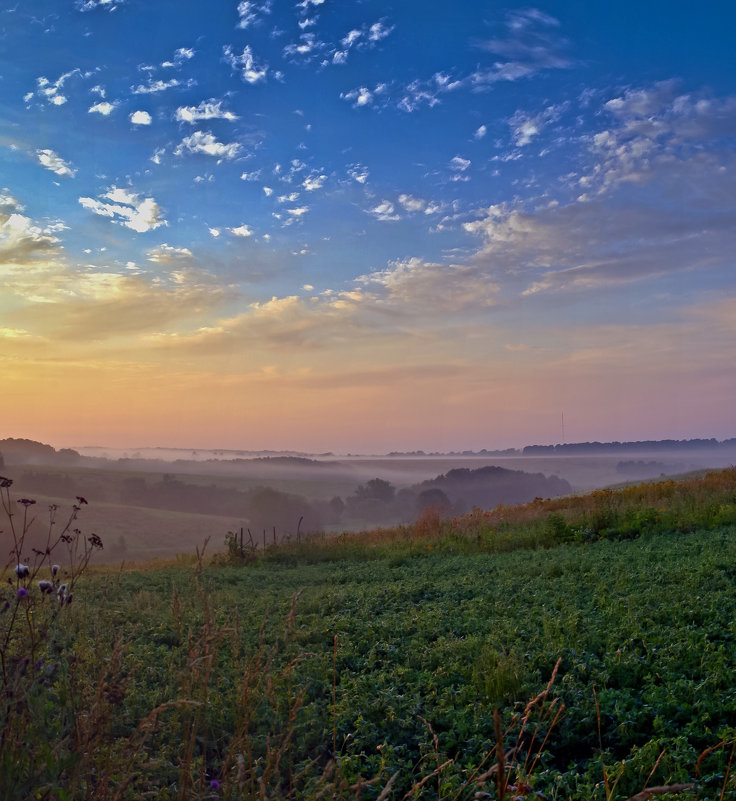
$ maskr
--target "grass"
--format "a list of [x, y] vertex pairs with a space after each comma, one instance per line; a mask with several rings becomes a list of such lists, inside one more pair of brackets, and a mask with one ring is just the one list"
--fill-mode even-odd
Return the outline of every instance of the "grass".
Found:
[[[489, 511], [478, 509], [459, 517], [447, 516], [442, 509], [429, 507], [413, 525], [380, 528], [337, 536], [313, 535], [305, 537], [301, 543], [289, 542], [269, 547], [260, 553], [256, 547], [243, 554], [247, 561], [256, 558], [300, 564], [313, 562], [379, 558], [413, 554], [423, 550], [439, 549], [444, 552], [497, 553], [522, 549], [549, 548], [565, 543], [636, 538], [644, 534], [683, 532], [736, 524], [736, 467], [687, 477], [639, 484], [618, 489], [604, 489], [581, 495], [535, 501], [517, 506], [501, 506]], [[232, 547], [226, 557], [237, 564], [239, 557], [238, 548]]]
[[8, 565], [2, 629], [14, 642], [3, 651], [15, 664], [14, 680], [3, 682], [0, 778], [4, 798], [79, 799], [476, 798], [630, 799], [648, 789], [664, 798], [715, 799], [736, 793], [731, 767], [736, 726], [736, 595], [736, 528], [730, 520], [736, 498], [736, 470], [679, 482], [667, 482], [444, 519], [437, 510], [412, 526], [271, 547], [241, 557], [238, 550], [209, 563], [201, 554], [140, 570], [75, 569], [74, 604], [58, 607], [36, 591], [50, 554], [35, 555], [36, 577], [21, 580]]

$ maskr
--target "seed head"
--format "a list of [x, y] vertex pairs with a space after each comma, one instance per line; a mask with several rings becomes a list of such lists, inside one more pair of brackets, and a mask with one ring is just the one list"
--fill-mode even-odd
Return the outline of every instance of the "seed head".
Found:
[[30, 572], [30, 568], [26, 565], [20, 563], [15, 567], [15, 572], [18, 578], [26, 578]]
[[38, 583], [39, 588], [43, 594], [49, 594], [53, 591], [54, 587], [52, 582], [47, 580], [40, 580]]

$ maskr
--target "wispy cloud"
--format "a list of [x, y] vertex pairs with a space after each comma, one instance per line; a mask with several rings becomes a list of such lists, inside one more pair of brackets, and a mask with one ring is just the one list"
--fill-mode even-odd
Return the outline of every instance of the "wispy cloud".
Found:
[[566, 55], [567, 41], [557, 34], [560, 24], [557, 19], [536, 9], [529, 8], [508, 12], [506, 19], [506, 36], [496, 37], [477, 43], [480, 48], [501, 58], [489, 67], [481, 67], [470, 76], [470, 82], [475, 90], [483, 90], [491, 88], [495, 83], [502, 81], [516, 81], [546, 70], [568, 68], [573, 65], [571, 59]]
[[68, 98], [62, 91], [68, 80], [74, 77], [89, 77], [92, 73], [83, 73], [78, 67], [60, 75], [54, 82], [43, 76], [36, 78], [37, 87], [36, 92], [29, 92], [24, 97], [25, 102], [28, 102], [35, 96], [44, 101], [56, 106], [60, 106], [68, 103]]
[[218, 119], [233, 121], [239, 119], [237, 114], [222, 108], [223, 102], [222, 100], [211, 99], [203, 102], [196, 106], [183, 106], [178, 108], [175, 113], [175, 119], [180, 122], [185, 122], [193, 124], [201, 120]]
[[190, 264], [193, 259], [193, 253], [189, 248], [183, 247], [175, 247], [164, 243], [152, 249], [147, 252], [147, 261], [161, 265]]
[[416, 258], [393, 262], [386, 269], [356, 278], [357, 284], [371, 294], [373, 303], [384, 303], [423, 315], [445, 314], [472, 307], [485, 307], [495, 304], [500, 285], [490, 279], [486, 271], [475, 266], [429, 262]]
[[470, 160], [457, 155], [450, 160], [451, 179], [452, 181], [461, 182], [469, 181], [470, 177], [467, 172], [471, 165], [471, 160]]
[[59, 262], [24, 278], [26, 300], [23, 317], [30, 331], [57, 341], [85, 343], [113, 340], [121, 336], [133, 341], [144, 342], [147, 332], [162, 331], [175, 324], [195, 325], [222, 303], [223, 291], [207, 274], [189, 267], [172, 265], [173, 269], [155, 271], [155, 276], [144, 273], [118, 272], [107, 269], [91, 269], [84, 273], [84, 281], [65, 263]]
[[294, 59], [298, 59], [304, 61], [308, 61], [327, 47], [327, 43], [319, 39], [316, 34], [310, 31], [306, 31], [300, 35], [297, 42], [286, 45], [283, 50], [284, 56]]
[[82, 12], [87, 12], [99, 9], [104, 9], [108, 11], [114, 11], [118, 8], [124, 5], [126, 0], [76, 0], [75, 7]]
[[168, 224], [164, 218], [162, 210], [152, 197], [142, 198], [138, 194], [123, 188], [113, 186], [98, 199], [88, 197], [80, 197], [79, 202], [82, 206], [97, 215], [109, 218], [114, 222], [140, 233], [146, 232]]
[[[429, 79], [416, 79], [403, 86], [381, 84], [382, 104], [375, 103], [377, 92], [364, 86], [341, 94], [342, 98], [353, 102], [354, 107], [367, 106], [383, 107], [390, 103], [405, 112], [412, 113], [424, 107], [437, 107], [445, 94], [469, 88], [475, 91], [483, 91], [502, 81], [517, 81], [547, 70], [569, 68], [574, 63], [564, 54], [568, 43], [556, 32], [560, 25], [555, 18], [536, 9], [529, 8], [508, 13], [505, 21], [506, 35], [477, 42], [477, 47], [500, 57], [489, 67], [480, 66], [470, 74], [457, 74], [455, 69], [437, 72]], [[342, 39], [341, 48], [333, 54], [333, 63], [345, 63], [350, 47], [372, 43], [371, 34], [378, 41], [393, 30], [378, 22], [376, 27], [353, 29]], [[481, 138], [480, 130], [486, 130], [484, 125], [476, 130], [476, 138]]]
[[[736, 234], [728, 221], [736, 209], [736, 189], [732, 170], [736, 165], [732, 155], [702, 153], [678, 159], [666, 146], [660, 152], [648, 151], [646, 174], [628, 162], [630, 153], [618, 153], [625, 163], [610, 166], [623, 169], [624, 174], [611, 181], [604, 175], [599, 179], [606, 192], [562, 205], [553, 203], [533, 210], [493, 205], [477, 220], [463, 224], [466, 231], [482, 238], [484, 244], [475, 257], [478, 263], [491, 265], [524, 295], [592, 292], [674, 274], [725, 267], [724, 254], [736, 250]], [[654, 202], [652, 198], [674, 196], [682, 186], [689, 186], [689, 199], [676, 210]]]
[[377, 97], [381, 97], [387, 90], [387, 84], [383, 83], [379, 83], [372, 90], [365, 87], [361, 87], [345, 92], [341, 92], [340, 98], [352, 103], [354, 108], [364, 107], [372, 104]]
[[[175, 78], [172, 78], [166, 81], [160, 79], [152, 80], [145, 84], [140, 84], [130, 89], [133, 94], [156, 94], [177, 87], [182, 86], [182, 82]], [[194, 81], [190, 80], [186, 85], [194, 85]]]
[[35, 151], [39, 163], [46, 169], [61, 177], [75, 177], [77, 171], [67, 162], [63, 159], [51, 149], [43, 149]]
[[322, 188], [327, 179], [327, 175], [316, 171], [305, 178], [302, 185], [305, 191], [314, 191]]
[[622, 184], [644, 183], [666, 169], [666, 163], [674, 159], [685, 161], [704, 154], [703, 142], [715, 143], [722, 138], [736, 134], [736, 95], [717, 100], [703, 95], [678, 94], [675, 82], [667, 81], [642, 89], [631, 89], [605, 102], [602, 111], [613, 124], [591, 136], [590, 152], [594, 164], [579, 178], [578, 183], [586, 196], [607, 193]]
[[408, 194], [400, 194], [398, 198], [399, 203], [407, 212], [413, 212], [424, 211], [428, 203], [424, 199], [418, 198]]
[[6, 190], [0, 190], [0, 259], [3, 265], [0, 275], [4, 275], [6, 271], [16, 266], [27, 265], [42, 259], [47, 259], [57, 253], [59, 240], [48, 228], [35, 222], [24, 214], [24, 209], [21, 203]]
[[364, 49], [372, 47], [390, 35], [394, 31], [394, 26], [387, 25], [384, 19], [371, 24], [365, 24], [359, 28], [352, 29], [340, 40], [339, 47], [333, 49], [331, 60], [335, 64], [341, 64], [347, 62], [349, 51], [353, 48]]
[[118, 104], [117, 102], [102, 101], [93, 105], [88, 109], [88, 113], [96, 113], [105, 116], [109, 116], [115, 109]]
[[240, 55], [235, 54], [231, 46], [227, 45], [223, 49], [225, 61], [235, 70], [239, 72], [243, 81], [249, 84], [256, 84], [266, 80], [268, 72], [268, 66], [257, 62], [250, 45], [246, 45]]
[[220, 159], [231, 160], [237, 157], [243, 148], [240, 143], [234, 142], [226, 144], [218, 141], [212, 133], [208, 132], [197, 131], [189, 136], [184, 138], [174, 151], [175, 155], [180, 156], [186, 154], [202, 154], [214, 157]]
[[367, 181], [370, 173], [367, 168], [366, 168], [361, 165], [358, 164], [352, 165], [348, 168], [348, 175], [355, 181], [360, 184], [365, 184]]
[[249, 0], [242, 0], [238, 3], [237, 10], [239, 18], [237, 27], [241, 29], [246, 29], [262, 21], [263, 17], [271, 13], [271, 4], [270, 0], [263, 2], [252, 2]]
[[248, 238], [253, 235], [253, 231], [249, 226], [245, 224], [241, 224], [240, 226], [229, 229], [232, 234], [237, 237], [242, 238]]
[[391, 222], [399, 220], [400, 216], [396, 212], [394, 204], [387, 200], [383, 200], [378, 204], [366, 211], [378, 220], [384, 222]]
[[192, 48], [181, 47], [176, 50], [172, 60], [167, 60], [161, 63], [161, 67], [165, 69], [174, 68], [179, 68], [185, 63], [193, 58], [195, 54], [195, 50]]
[[531, 114], [520, 110], [516, 111], [508, 121], [514, 143], [518, 148], [529, 144], [534, 138], [539, 135], [546, 126], [558, 120], [563, 112], [569, 107], [569, 102], [556, 105], [550, 105], [537, 114]]

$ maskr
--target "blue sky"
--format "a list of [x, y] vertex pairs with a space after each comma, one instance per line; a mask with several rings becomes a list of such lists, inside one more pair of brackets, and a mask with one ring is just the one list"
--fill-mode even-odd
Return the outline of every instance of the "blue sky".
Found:
[[141, 2], [137, 0], [53, 0], [0, 9], [0, 332], [5, 391], [0, 410], [16, 436], [35, 436], [62, 444], [174, 445], [357, 450], [500, 447], [558, 439], [561, 411], [571, 440], [733, 435], [734, 248], [736, 99], [732, 42], [736, 11], [731, 3], [539, 3], [535, 4], [379, 2]]

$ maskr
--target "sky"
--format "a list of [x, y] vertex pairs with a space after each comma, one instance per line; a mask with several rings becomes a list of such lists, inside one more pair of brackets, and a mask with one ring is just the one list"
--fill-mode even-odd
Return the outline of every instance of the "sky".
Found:
[[563, 442], [735, 436], [736, 356], [736, 61], [733, 56], [736, 7], [731, 1], [502, 2], [224, 0], [33, 0], [0, 7], [0, 417], [4, 436], [27, 437], [62, 446], [233, 448], [378, 453], [396, 450], [477, 450]]

